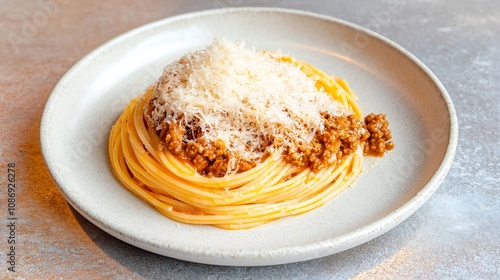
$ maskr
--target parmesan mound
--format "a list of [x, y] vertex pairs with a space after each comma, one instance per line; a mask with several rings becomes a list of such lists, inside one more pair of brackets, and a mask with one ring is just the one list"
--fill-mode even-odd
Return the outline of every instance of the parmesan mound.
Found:
[[[270, 144], [277, 139], [285, 145], [295, 145], [312, 140], [316, 132], [323, 129], [321, 113], [326, 112], [334, 116], [341, 116], [346, 109], [322, 90], [315, 87], [315, 80], [306, 76], [298, 67], [286, 62], [281, 62], [274, 58], [284, 56], [279, 53], [265, 53], [246, 48], [242, 42], [234, 43], [219, 38], [205, 49], [188, 54], [167, 66], [162, 75], [156, 82], [152, 99], [154, 107], [150, 111], [149, 121], [161, 129], [163, 122], [170, 123], [174, 122], [192, 129], [201, 129], [203, 139], [212, 144], [217, 140], [222, 140], [231, 154], [253, 160], [261, 158], [269, 150], [278, 148]], [[184, 142], [193, 141], [185, 137]]]

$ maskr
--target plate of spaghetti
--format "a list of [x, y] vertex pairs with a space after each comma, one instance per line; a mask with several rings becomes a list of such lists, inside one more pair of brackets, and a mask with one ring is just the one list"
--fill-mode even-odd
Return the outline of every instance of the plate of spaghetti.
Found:
[[432, 195], [446, 175], [453, 159], [457, 140], [457, 123], [452, 103], [444, 87], [428, 68], [401, 47], [373, 32], [337, 19], [301, 11], [269, 8], [232, 8], [193, 13], [169, 18], [134, 29], [104, 44], [79, 61], [58, 83], [46, 104], [41, 125], [41, 140], [44, 157], [55, 182], [69, 203], [81, 214], [103, 230], [124, 241], [149, 251], [174, 258], [207, 264], [252, 266], [288, 263], [326, 256], [357, 246], [390, 230], [412, 214]]

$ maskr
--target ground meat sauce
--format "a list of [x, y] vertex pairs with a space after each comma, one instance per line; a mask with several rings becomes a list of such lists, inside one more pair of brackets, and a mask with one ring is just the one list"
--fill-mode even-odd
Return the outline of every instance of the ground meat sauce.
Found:
[[[280, 147], [285, 160], [299, 167], [308, 167], [315, 172], [327, 167], [338, 164], [348, 155], [354, 152], [360, 144], [364, 143], [364, 155], [382, 156], [385, 152], [394, 148], [394, 143], [391, 141], [392, 137], [385, 114], [371, 114], [359, 121], [354, 115], [344, 116], [333, 116], [324, 112], [322, 116], [325, 129], [316, 133], [312, 141], [308, 143], [295, 143], [295, 145], [283, 145], [283, 140], [275, 138], [265, 140], [264, 150], [268, 147]], [[157, 132], [161, 140], [160, 149], [167, 149], [174, 155], [189, 162], [200, 174], [209, 177], [222, 177], [227, 174], [229, 162], [232, 159], [236, 172], [242, 172], [250, 169], [265, 158], [250, 160], [237, 155], [230, 154], [223, 141], [219, 140], [208, 144], [202, 137], [202, 132], [200, 128], [181, 127], [176, 122], [171, 123], [163, 123]]]
[[[208, 177], [223, 177], [227, 172], [229, 161], [231, 156], [222, 140], [218, 140], [212, 143], [207, 143], [201, 136], [201, 129], [195, 129], [198, 131], [193, 134], [192, 130], [181, 127], [176, 123], [163, 123], [161, 129], [157, 131], [159, 136], [162, 141], [159, 149], [166, 148], [174, 155], [190, 162], [197, 172]], [[235, 159], [237, 172], [242, 172], [250, 169], [255, 166], [257, 162], [247, 160], [236, 156]]]
[[370, 136], [366, 141], [364, 148], [364, 155], [383, 156], [385, 151], [389, 151], [394, 148], [394, 144], [392, 141], [392, 135], [390, 130], [388, 127], [389, 123], [386, 119], [386, 114], [374, 114], [372, 113], [364, 118], [364, 122]]

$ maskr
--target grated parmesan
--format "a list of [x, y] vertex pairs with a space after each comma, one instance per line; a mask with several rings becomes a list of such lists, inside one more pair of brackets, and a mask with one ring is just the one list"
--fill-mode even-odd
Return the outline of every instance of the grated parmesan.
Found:
[[230, 153], [250, 159], [261, 158], [264, 153], [263, 144], [268, 139], [282, 139], [284, 144], [310, 142], [317, 131], [323, 129], [321, 113], [326, 112], [334, 116], [341, 116], [346, 109], [323, 91], [315, 87], [315, 80], [306, 76], [298, 67], [286, 62], [280, 62], [272, 57], [281, 56], [280, 53], [269, 54], [246, 48], [243, 42], [234, 43], [223, 39], [218, 39], [204, 49], [188, 54], [166, 66], [162, 75], [156, 82], [152, 99], [154, 106], [149, 119], [161, 129], [162, 123], [180, 122], [181, 126], [201, 128], [203, 138], [209, 143], [222, 140]]

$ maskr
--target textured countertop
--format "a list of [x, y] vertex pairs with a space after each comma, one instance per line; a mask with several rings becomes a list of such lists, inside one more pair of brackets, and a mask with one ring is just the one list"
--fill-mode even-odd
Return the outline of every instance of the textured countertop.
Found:
[[[500, 279], [500, 113], [500, 6], [496, 0], [468, 1], [404, 1], [400, 0], [350, 1], [247, 1], [235, 0], [183, 1], [74, 1], [50, 0], [28, 1], [2, 0], [0, 6], [0, 161], [1, 165], [0, 212], [0, 278], [23, 279], [345, 279]], [[448, 90], [458, 115], [459, 139], [455, 161], [442, 185], [423, 207], [401, 224], [382, 236], [355, 248], [335, 255], [305, 262], [265, 267], [222, 267], [190, 263], [156, 255], [129, 245], [105, 233], [84, 218], [69, 206], [53, 182], [42, 157], [39, 136], [39, 123], [46, 100], [57, 82], [70, 67], [89, 52], [106, 41], [126, 31], [152, 21], [187, 12], [232, 6], [276, 6], [311, 11], [343, 19], [374, 30], [409, 50], [432, 70]], [[10, 238], [8, 203], [8, 170], [10, 162], [15, 164], [16, 180], [16, 272], [9, 271]]]

